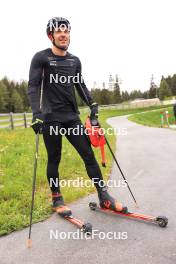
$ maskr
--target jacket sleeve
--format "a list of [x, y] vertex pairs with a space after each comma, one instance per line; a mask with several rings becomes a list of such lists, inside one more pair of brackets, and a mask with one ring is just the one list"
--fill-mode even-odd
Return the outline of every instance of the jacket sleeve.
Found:
[[74, 84], [79, 95], [84, 102], [89, 106], [91, 106], [94, 101], [93, 100], [89, 91], [84, 82], [82, 75], [82, 69], [80, 60], [78, 59], [77, 65], [77, 69], [76, 74], [78, 74], [79, 78], [79, 82]]
[[32, 59], [30, 67], [29, 75], [28, 88], [28, 96], [30, 105], [32, 109], [33, 115], [34, 118], [40, 115], [41, 115], [40, 103], [41, 89], [42, 75], [43, 69], [39, 54], [40, 53], [36, 53]]

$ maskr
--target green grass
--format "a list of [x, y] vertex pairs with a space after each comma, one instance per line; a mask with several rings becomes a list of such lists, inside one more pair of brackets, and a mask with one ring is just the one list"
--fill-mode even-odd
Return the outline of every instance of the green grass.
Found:
[[[162, 110], [161, 108], [160, 110], [152, 111], [145, 113], [141, 113], [135, 114], [129, 117], [128, 119], [134, 122], [144, 125], [154, 127], [161, 127], [161, 115], [160, 113]], [[163, 108], [163, 110], [167, 110], [168, 110], [170, 116], [169, 118], [169, 122], [170, 124], [174, 124], [174, 117], [172, 107]], [[164, 124], [166, 125], [166, 121]]]
[[[33, 167], [35, 148], [35, 136], [31, 128], [26, 129], [17, 129], [13, 130], [5, 129], [0, 129], [0, 213], [0, 236], [7, 234], [15, 230], [18, 230], [29, 225], [29, 218], [31, 199], [31, 191], [33, 172]], [[41, 135], [40, 142], [36, 188], [35, 201], [35, 205], [33, 217], [33, 222], [37, 222], [45, 219], [52, 213], [50, 205], [51, 200], [50, 193], [46, 176], [46, 166], [47, 160], [45, 147]], [[88, 177], [83, 162], [77, 153], [67, 140], [63, 136], [63, 143], [62, 158], [60, 166], [60, 178], [65, 180], [78, 178], [88, 179]], [[108, 117], [124, 115], [158, 108], [159, 107], [149, 107], [151, 108], [126, 110], [100, 110], [100, 120], [101, 124], [104, 128], [108, 127], [106, 120]], [[72, 188], [64, 187], [62, 191], [66, 203], [71, 202], [96, 190], [93, 188]], [[108, 178], [112, 164], [112, 158], [108, 150], [106, 151], [107, 167], [101, 169], [104, 177], [106, 180]], [[115, 136], [107, 136], [114, 151], [115, 148]], [[98, 149], [94, 149], [95, 155], [99, 162], [101, 161], [100, 152]], [[87, 113], [81, 115], [82, 122], [86, 119]]]
[[165, 95], [164, 100], [175, 100], [172, 98], [175, 98], [175, 96], [166, 96]]

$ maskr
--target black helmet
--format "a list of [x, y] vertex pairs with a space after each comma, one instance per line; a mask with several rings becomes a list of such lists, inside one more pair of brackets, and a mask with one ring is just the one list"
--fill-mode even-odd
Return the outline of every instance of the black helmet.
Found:
[[48, 36], [52, 33], [53, 33], [54, 29], [56, 29], [57, 30], [61, 25], [61, 27], [64, 26], [62, 27], [66, 26], [69, 31], [71, 30], [70, 22], [66, 19], [62, 17], [55, 17], [51, 19], [48, 22], [46, 32]]

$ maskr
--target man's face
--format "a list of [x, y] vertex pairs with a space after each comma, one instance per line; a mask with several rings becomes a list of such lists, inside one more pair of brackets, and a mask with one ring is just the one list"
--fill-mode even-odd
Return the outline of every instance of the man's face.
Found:
[[70, 41], [70, 32], [66, 25], [64, 24], [63, 24], [58, 27], [58, 28], [54, 30], [53, 35], [55, 42], [55, 44], [59, 47], [66, 49], [68, 48]]

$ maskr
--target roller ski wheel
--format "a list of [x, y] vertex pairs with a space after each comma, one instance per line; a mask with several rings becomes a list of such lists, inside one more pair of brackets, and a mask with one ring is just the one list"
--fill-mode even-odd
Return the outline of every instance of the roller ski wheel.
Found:
[[92, 233], [92, 224], [88, 223], [84, 223], [86, 224], [83, 224], [81, 231], [86, 234], [89, 235], [93, 234]]
[[163, 228], [167, 226], [168, 222], [168, 218], [164, 216], [158, 216], [156, 219], [156, 223], [161, 227]]
[[97, 207], [97, 203], [94, 202], [90, 202], [89, 205], [90, 209], [94, 211], [94, 209], [95, 211]]

